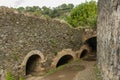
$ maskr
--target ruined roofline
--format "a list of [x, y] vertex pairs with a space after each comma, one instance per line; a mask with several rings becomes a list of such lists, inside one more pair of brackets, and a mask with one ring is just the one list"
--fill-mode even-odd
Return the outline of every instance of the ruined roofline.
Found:
[[[25, 13], [26, 12], [21, 13], [17, 10], [15, 8], [11, 8], [4, 6], [0, 6], [0, 13], [4, 14], [4, 15], [8, 14], [6, 15], [10, 14], [23, 15], [26, 17], [29, 17], [38, 19], [42, 20], [49, 21], [62, 24], [69, 26], [71, 28], [72, 28], [71, 25], [66, 22], [67, 21], [61, 20], [57, 18], [51, 19], [53, 18], [47, 18], [43, 15], [39, 16], [31, 15], [33, 14]], [[0, 14], [0, 16], [1, 16], [1, 15]]]

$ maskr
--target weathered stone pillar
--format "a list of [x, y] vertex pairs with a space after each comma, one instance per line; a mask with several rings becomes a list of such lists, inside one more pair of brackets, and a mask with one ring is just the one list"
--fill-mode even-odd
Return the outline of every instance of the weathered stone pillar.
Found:
[[97, 35], [98, 41], [97, 39], [98, 43], [97, 45], [98, 50], [97, 48], [98, 58], [98, 65], [101, 71], [101, 73], [103, 80], [120, 80], [120, 0], [99, 0], [98, 3], [98, 8], [99, 6], [98, 13], [98, 24], [97, 33], [98, 31]]

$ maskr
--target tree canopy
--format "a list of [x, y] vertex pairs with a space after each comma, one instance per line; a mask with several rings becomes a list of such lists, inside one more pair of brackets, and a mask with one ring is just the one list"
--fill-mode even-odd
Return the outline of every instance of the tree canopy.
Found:
[[32, 7], [28, 6], [24, 8], [25, 7], [20, 7], [16, 9], [21, 12], [25, 12], [38, 16], [42, 16], [42, 15], [46, 17], [47, 18], [55, 18], [62, 19], [68, 22], [71, 26], [76, 28], [77, 27], [84, 28], [88, 27], [88, 26], [92, 28], [95, 27], [96, 27], [97, 13], [97, 3], [94, 1], [89, 1], [91, 2], [87, 2], [77, 5], [79, 6], [74, 7], [74, 5], [72, 4], [63, 4], [59, 6], [52, 8], [44, 6], [41, 8], [38, 6], [34, 6]]
[[88, 27], [86, 26], [92, 27], [96, 27], [96, 23], [97, 13], [97, 5], [95, 1], [89, 1], [91, 2], [86, 2], [81, 4], [76, 7], [71, 11], [69, 16], [68, 17], [67, 22], [73, 26], [74, 27]]
[[21, 12], [25, 12], [33, 14], [40, 15], [41, 17], [41, 14], [45, 16], [47, 16], [51, 18], [62, 18], [66, 16], [67, 16], [66, 13], [70, 13], [70, 12], [74, 7], [74, 5], [72, 4], [63, 4], [57, 7], [52, 8], [44, 6], [41, 8], [38, 6], [34, 6], [32, 7], [28, 6], [24, 8], [25, 7], [20, 7], [16, 9]]

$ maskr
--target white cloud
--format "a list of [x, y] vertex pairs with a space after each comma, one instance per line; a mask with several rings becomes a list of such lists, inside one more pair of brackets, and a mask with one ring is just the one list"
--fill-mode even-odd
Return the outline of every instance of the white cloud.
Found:
[[14, 7], [16, 7], [22, 4], [23, 2], [24, 4], [24, 0], [16, 0], [18, 1], [14, 1]]
[[[51, 7], [55, 7], [64, 3], [68, 4], [69, 3], [73, 3], [75, 5], [82, 3], [80, 2], [91, 1], [89, 0], [0, 0], [0, 6], [4, 6], [13, 7], [17, 7], [24, 6], [22, 7], [31, 6], [40, 6], [40, 7], [44, 6]], [[98, 0], [93, 0], [96, 1]]]

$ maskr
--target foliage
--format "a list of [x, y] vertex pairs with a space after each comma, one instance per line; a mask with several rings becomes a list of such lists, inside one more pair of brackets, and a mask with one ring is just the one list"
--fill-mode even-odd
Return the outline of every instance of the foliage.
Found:
[[52, 10], [51, 9], [46, 7], [47, 6], [43, 6], [42, 9], [42, 14], [45, 15], [50, 16], [52, 14]]
[[62, 18], [60, 19], [64, 18], [65, 19], [67, 15], [66, 13], [68, 13], [75, 7], [73, 6], [75, 5], [71, 4], [66, 5], [68, 4], [63, 4], [57, 7], [52, 8], [52, 9], [49, 7], [43, 6], [41, 9], [39, 6], [35, 6], [31, 7], [28, 6], [24, 8], [25, 7], [20, 7], [16, 9], [19, 11], [19, 12], [33, 14], [38, 16], [42, 16], [42, 15], [52, 18]]
[[24, 12], [25, 11], [24, 7], [20, 7], [16, 9], [19, 11]]
[[97, 3], [94, 1], [89, 1], [91, 2], [86, 2], [79, 5], [75, 7], [74, 6], [73, 4], [63, 4], [59, 6], [52, 8], [44, 6], [41, 9], [39, 6], [35, 6], [31, 7], [28, 6], [24, 8], [25, 7], [21, 7], [17, 8], [17, 10], [23, 13], [23, 12], [31, 14], [39, 17], [40, 15], [40, 17], [44, 16], [46, 19], [46, 17], [49, 18], [55, 18], [62, 19], [68, 22], [71, 26], [76, 28], [77, 27], [84, 28], [88, 27], [88, 26], [92, 28], [96, 28], [97, 14]]
[[[16, 80], [12, 74], [11, 72], [7, 72], [6, 76], [6, 80]], [[25, 80], [23, 77], [19, 77], [19, 80]]]
[[54, 68], [46, 71], [47, 72], [43, 75], [46, 76], [47, 76], [56, 72], [61, 70], [65, 68], [65, 65], [61, 65], [63, 66], [59, 66], [58, 68]]
[[17, 8], [18, 11], [22, 13], [27, 13], [37, 16], [41, 16], [41, 8], [38, 7], [40, 6], [35, 6], [31, 7], [27, 6], [26, 8], [22, 7]]
[[14, 80], [14, 78], [12, 74], [10, 73], [12, 72], [8, 72], [6, 75], [6, 80]]
[[48, 8], [45, 6], [42, 7], [42, 13], [43, 15], [47, 15], [52, 18], [57, 18], [55, 17], [59, 18], [59, 17], [63, 18], [60, 16], [64, 16], [65, 14], [65, 13], [69, 12], [73, 9], [74, 5], [72, 4], [67, 4], [69, 5], [65, 4], [63, 4], [57, 7], [52, 8], [54, 9]]
[[26, 80], [22, 77], [20, 77], [19, 80]]
[[96, 26], [97, 10], [97, 5], [95, 1], [89, 1], [91, 2], [86, 2], [79, 5], [73, 9], [67, 19], [67, 22], [73, 26], [74, 27], [85, 26], [83, 27], [87, 26], [94, 27]]
[[95, 67], [96, 79], [97, 80], [102, 80], [101, 76], [100, 75], [100, 69], [99, 71], [97, 64]]

